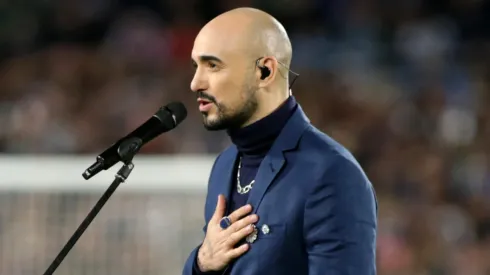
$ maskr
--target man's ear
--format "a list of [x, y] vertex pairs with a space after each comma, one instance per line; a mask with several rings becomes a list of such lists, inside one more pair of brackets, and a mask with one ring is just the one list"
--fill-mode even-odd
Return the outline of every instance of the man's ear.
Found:
[[274, 79], [276, 75], [277, 71], [277, 60], [271, 57], [265, 57], [260, 60], [257, 61], [257, 66], [259, 70], [260, 78], [259, 88], [260, 87], [264, 87], [270, 84]]

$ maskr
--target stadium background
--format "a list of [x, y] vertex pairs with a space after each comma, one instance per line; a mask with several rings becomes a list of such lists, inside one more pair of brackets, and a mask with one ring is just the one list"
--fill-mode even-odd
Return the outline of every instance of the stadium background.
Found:
[[[117, 191], [60, 267], [56, 274], [149, 274], [180, 274], [182, 265], [189, 252], [202, 238], [202, 209], [209, 161], [229, 143], [225, 133], [210, 133], [203, 129], [193, 94], [188, 90], [191, 77], [190, 52], [195, 34], [204, 23], [221, 12], [237, 6], [255, 6], [270, 12], [283, 22], [291, 37], [294, 51], [292, 69], [300, 74], [293, 91], [314, 124], [338, 140], [353, 152], [366, 170], [376, 189], [379, 201], [378, 269], [380, 275], [490, 275], [490, 66], [490, 2], [481, 0], [397, 0], [234, 0], [147, 0], [143, 1], [121, 0], [26, 0], [0, 2], [0, 151], [3, 155], [0, 160], [0, 275], [42, 274], [107, 186], [114, 173], [109, 171], [95, 183], [81, 181], [81, 173], [104, 148], [142, 123], [161, 105], [174, 100], [184, 101], [189, 110], [189, 116], [179, 128], [147, 145], [142, 152], [151, 159], [147, 162], [141, 157], [128, 183], [132, 190]], [[165, 167], [177, 157], [189, 159]]]

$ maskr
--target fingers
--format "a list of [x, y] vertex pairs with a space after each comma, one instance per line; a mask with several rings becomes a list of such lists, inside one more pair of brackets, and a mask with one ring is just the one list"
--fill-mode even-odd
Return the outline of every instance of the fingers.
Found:
[[[254, 214], [244, 218], [241, 218], [246, 215], [252, 211], [252, 205], [248, 204], [243, 206], [231, 213], [228, 217], [231, 223], [230, 231], [235, 232], [241, 229], [250, 224], [256, 223], [258, 220], [258, 216]], [[212, 218], [211, 219], [212, 222], [218, 224], [224, 215], [226, 210], [226, 199], [221, 193], [218, 197], [216, 208]]]
[[244, 244], [227, 252], [227, 256], [232, 259], [236, 258], [240, 256], [249, 250], [249, 244]]
[[248, 205], [243, 206], [231, 213], [228, 217], [229, 217], [232, 224], [236, 222], [242, 217], [250, 212], [251, 212], [252, 208], [251, 205], [247, 204]]
[[247, 225], [249, 226], [244, 226], [244, 227], [240, 229], [235, 232], [231, 233], [228, 239], [227, 238], [228, 245], [233, 246], [241, 240], [253, 232], [254, 228], [255, 227], [251, 224]]
[[258, 216], [255, 214], [253, 214], [241, 219], [234, 223], [229, 227], [229, 230], [233, 232], [236, 232], [240, 230], [248, 225], [256, 223], [258, 220]]
[[219, 222], [220, 219], [224, 216], [226, 208], [226, 201], [223, 195], [221, 193], [218, 197], [216, 208], [214, 213], [212, 219], [214, 222]]

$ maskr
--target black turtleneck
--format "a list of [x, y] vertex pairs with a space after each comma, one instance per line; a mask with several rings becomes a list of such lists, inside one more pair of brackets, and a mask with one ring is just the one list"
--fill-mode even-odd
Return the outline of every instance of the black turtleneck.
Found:
[[[254, 179], [258, 169], [263, 159], [267, 154], [279, 134], [297, 107], [297, 104], [293, 96], [290, 96], [282, 105], [273, 112], [264, 118], [250, 125], [243, 128], [228, 131], [231, 140], [236, 146], [239, 152], [239, 156], [242, 160], [240, 175], [241, 187], [248, 185]], [[227, 210], [228, 214], [246, 204], [250, 192], [242, 195], [237, 192], [237, 166], [234, 172], [232, 187], [231, 199], [228, 203]], [[221, 272], [210, 272], [206, 273], [200, 272], [197, 263], [197, 256], [194, 265], [195, 274], [224, 274]], [[230, 273], [232, 269], [228, 269], [226, 274]], [[241, 242], [236, 245], [239, 246]], [[259, 184], [259, 182], [253, 184]]]
[[[240, 183], [243, 188], [254, 179], [261, 162], [272, 146], [277, 137], [296, 108], [297, 104], [293, 96], [290, 96], [282, 105], [269, 115], [254, 123], [243, 128], [228, 131], [231, 141], [236, 145], [239, 152], [239, 156], [242, 160], [240, 175]], [[227, 208], [229, 214], [230, 213], [242, 206], [246, 204], [250, 192], [242, 195], [237, 192], [237, 169], [235, 169], [233, 180], [231, 199]], [[254, 184], [260, 184], [260, 182]]]

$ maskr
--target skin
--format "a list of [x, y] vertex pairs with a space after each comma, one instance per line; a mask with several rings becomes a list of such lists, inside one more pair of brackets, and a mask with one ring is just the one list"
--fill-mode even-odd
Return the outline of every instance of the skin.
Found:
[[[192, 60], [195, 67], [195, 74], [190, 85], [198, 100], [207, 101], [211, 105], [209, 110], [202, 112], [204, 126], [210, 130], [228, 130], [247, 126], [268, 115], [278, 108], [289, 97], [288, 84], [288, 70], [291, 60], [291, 44], [284, 28], [278, 21], [268, 14], [259, 10], [248, 8], [239, 8], [219, 15], [203, 27], [196, 38], [192, 52]], [[202, 272], [223, 270], [234, 259], [240, 256], [249, 249], [248, 243], [235, 248], [237, 243], [253, 231], [252, 224], [258, 221], [258, 215], [249, 215], [252, 209], [250, 205], [243, 206], [229, 215], [232, 225], [224, 230], [218, 225], [225, 212], [226, 204], [224, 196], [220, 194], [213, 218], [209, 221], [205, 238], [198, 252], [197, 263]], [[261, 71], [257, 66], [267, 66], [271, 73], [265, 79], [261, 79]]]
[[[192, 52], [192, 61], [195, 67], [195, 74], [190, 86], [198, 98], [212, 103], [210, 111], [202, 112], [204, 126], [210, 130], [221, 130], [244, 127], [268, 115], [286, 100], [289, 94], [287, 69], [291, 60], [291, 44], [286, 32], [280, 23], [268, 14], [261, 11], [249, 8], [240, 8], [221, 14], [203, 27], [196, 38]], [[260, 58], [258, 65], [268, 67], [271, 73], [266, 79], [260, 80], [261, 74], [255, 63]]]

